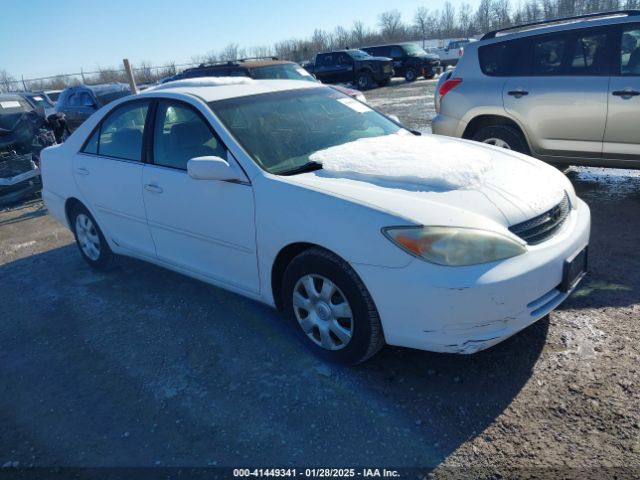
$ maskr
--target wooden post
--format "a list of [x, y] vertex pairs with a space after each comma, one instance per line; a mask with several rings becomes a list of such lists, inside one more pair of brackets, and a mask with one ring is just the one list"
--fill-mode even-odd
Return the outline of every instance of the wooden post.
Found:
[[128, 59], [124, 58], [123, 61], [126, 74], [129, 82], [130, 88], [132, 94], [136, 94], [138, 93], [138, 89], [135, 80], [134, 76], [133, 71], [129, 62]]

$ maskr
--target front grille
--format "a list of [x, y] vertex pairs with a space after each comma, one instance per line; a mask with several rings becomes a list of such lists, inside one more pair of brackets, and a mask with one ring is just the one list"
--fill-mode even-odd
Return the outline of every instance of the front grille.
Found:
[[560, 229], [567, 217], [571, 209], [569, 198], [565, 193], [564, 199], [557, 205], [548, 211], [527, 221], [514, 225], [509, 228], [510, 231], [525, 241], [530, 245], [540, 244], [553, 236], [556, 231]]

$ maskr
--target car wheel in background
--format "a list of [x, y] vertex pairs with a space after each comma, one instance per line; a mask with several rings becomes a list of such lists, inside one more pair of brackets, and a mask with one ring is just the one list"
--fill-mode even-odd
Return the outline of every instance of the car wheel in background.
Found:
[[520, 153], [529, 154], [529, 149], [523, 136], [516, 128], [506, 125], [494, 125], [481, 128], [480, 130], [473, 135], [472, 139], [476, 141], [489, 144], [503, 148], [516, 151]]
[[328, 251], [318, 248], [313, 248], [300, 254], [291, 261], [283, 275], [282, 296], [282, 303], [285, 313], [297, 323], [309, 346], [322, 357], [331, 361], [351, 365], [359, 363], [374, 355], [384, 344], [383, 332], [376, 307], [368, 291], [353, 269], [343, 260]]
[[366, 90], [370, 88], [372, 83], [371, 75], [366, 72], [360, 72], [357, 77], [356, 80], [356, 85], [359, 90]]
[[111, 264], [113, 260], [113, 254], [94, 218], [84, 206], [78, 205], [73, 210], [70, 216], [70, 222], [77, 245], [84, 260], [93, 268], [99, 270], [107, 269]]
[[410, 68], [406, 70], [405, 75], [405, 80], [408, 82], [412, 82], [416, 80], [417, 78], [417, 73], [415, 69], [411, 68]]

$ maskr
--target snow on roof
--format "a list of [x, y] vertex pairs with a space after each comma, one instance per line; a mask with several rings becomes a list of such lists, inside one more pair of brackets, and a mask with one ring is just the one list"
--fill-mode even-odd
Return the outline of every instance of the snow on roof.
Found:
[[417, 136], [402, 134], [393, 134], [384, 136], [361, 139], [316, 152], [309, 159], [323, 164], [322, 174], [332, 176], [367, 181], [376, 180], [391, 181], [401, 189], [408, 185], [421, 187], [428, 186], [438, 190], [471, 189], [482, 184], [483, 177], [492, 167], [491, 157], [488, 153], [461, 142], [445, 141], [433, 135]]
[[140, 95], [152, 94], [161, 91], [194, 94], [207, 101], [212, 101], [278, 91], [308, 88], [329, 88], [319, 83], [299, 80], [256, 80], [246, 77], [199, 77], [201, 78], [185, 79], [168, 82], [145, 90]]

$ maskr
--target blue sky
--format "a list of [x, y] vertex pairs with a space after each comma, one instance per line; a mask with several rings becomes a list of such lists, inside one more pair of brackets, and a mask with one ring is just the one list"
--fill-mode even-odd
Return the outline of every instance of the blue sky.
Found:
[[[397, 8], [402, 14], [405, 21], [410, 21], [417, 7], [422, 6], [432, 9], [441, 8], [445, 0], [418, 1], [414, 0], [292, 0], [155, 0], [151, 1], [129, 0], [60, 0], [56, 2], [41, 0], [27, 0], [11, 1], [3, 0], [0, 34], [0, 68], [18, 78], [22, 75], [29, 78], [65, 73], [94, 70], [98, 67], [120, 66], [123, 58], [128, 57], [132, 63], [147, 60], [156, 65], [171, 61], [178, 63], [190, 62], [193, 56], [224, 48], [228, 43], [237, 43], [245, 47], [272, 44], [283, 39], [309, 36], [315, 27], [330, 30], [339, 25], [349, 27], [357, 19], [369, 26], [375, 26], [379, 12]], [[478, 0], [467, 0], [475, 6]], [[453, 0], [455, 6], [461, 1]]]

